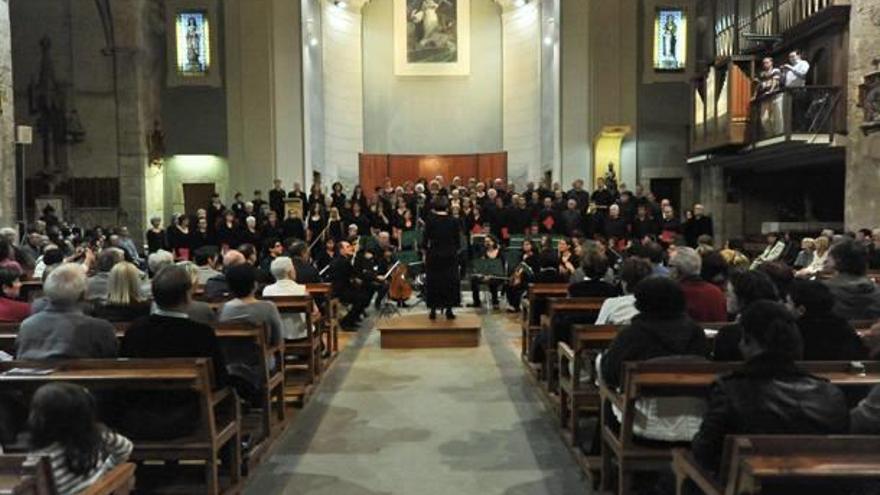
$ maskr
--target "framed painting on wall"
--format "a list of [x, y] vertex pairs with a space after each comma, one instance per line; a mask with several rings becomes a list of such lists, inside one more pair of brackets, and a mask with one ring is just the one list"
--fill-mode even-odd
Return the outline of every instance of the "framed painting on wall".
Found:
[[470, 71], [470, 0], [394, 0], [394, 30], [395, 74], [399, 76], [459, 76], [468, 75]]

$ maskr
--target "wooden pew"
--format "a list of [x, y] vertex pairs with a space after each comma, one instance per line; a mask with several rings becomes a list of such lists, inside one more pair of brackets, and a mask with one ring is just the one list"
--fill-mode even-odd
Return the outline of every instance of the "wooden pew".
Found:
[[[139, 391], [189, 391], [196, 394], [200, 404], [201, 416], [197, 430], [188, 437], [166, 441], [137, 441], [131, 457], [134, 462], [157, 461], [199, 461], [203, 466], [198, 487], [186, 486], [183, 490], [192, 493], [220, 494], [237, 490], [241, 481], [241, 453], [240, 414], [236, 394], [228, 389], [214, 390], [213, 369], [208, 359], [174, 359], [45, 361], [16, 361], [0, 363], [0, 390], [23, 393], [27, 403], [35, 390], [46, 383], [59, 382], [77, 383], [95, 392], [134, 390]], [[52, 370], [46, 374], [22, 373], [8, 373], [15, 368], [29, 370]], [[223, 466], [223, 471], [217, 461], [223, 451], [228, 452], [228, 461]], [[167, 480], [169, 468], [162, 466], [161, 480]]]
[[[633, 472], [641, 470], [658, 470], [667, 468], [671, 460], [671, 449], [666, 447], [650, 447], [637, 443], [634, 431], [637, 399], [668, 395], [705, 398], [711, 385], [718, 375], [738, 368], [743, 363], [687, 362], [627, 362], [624, 367], [621, 391], [613, 390], [600, 382], [601, 437], [602, 441], [601, 490], [609, 489], [612, 462], [616, 458], [618, 467], [618, 494], [630, 494]], [[805, 371], [824, 378], [841, 387], [859, 387], [872, 386], [880, 383], [880, 361], [862, 362], [863, 368], [855, 367], [849, 362], [802, 362], [798, 364]], [[622, 421], [618, 428], [612, 427], [610, 408], [612, 404], [622, 412]]]
[[701, 468], [689, 449], [674, 449], [672, 465], [676, 478], [676, 491], [678, 495], [684, 495], [685, 480], [691, 480], [705, 495], [744, 494], [761, 494], [762, 483], [770, 481], [798, 481], [833, 480], [837, 481], [880, 480], [880, 436], [835, 436], [801, 435], [750, 435], [746, 436], [730, 436], [726, 437], [719, 478]]
[[540, 377], [544, 380], [548, 391], [552, 394], [558, 392], [557, 347], [559, 341], [556, 330], [557, 317], [583, 315], [594, 321], [600, 310], [605, 298], [568, 298], [548, 298], [548, 310], [547, 315], [542, 315], [540, 333], [547, 336], [547, 345], [545, 349], [545, 360], [543, 364]]
[[322, 313], [322, 319], [319, 323], [321, 336], [326, 337], [325, 348], [330, 351], [330, 361], [338, 354], [339, 350], [338, 336], [340, 328], [338, 315], [340, 308], [340, 304], [338, 300], [332, 292], [332, 285], [329, 283], [316, 283], [312, 284], [306, 284], [306, 289]]
[[[284, 354], [283, 342], [272, 346], [268, 340], [269, 332], [267, 327], [228, 322], [215, 324], [214, 331], [223, 349], [225, 343], [235, 347], [243, 342], [251, 347], [257, 353], [256, 360], [260, 365], [260, 375], [265, 386], [261, 391], [259, 408], [256, 412], [257, 426], [254, 437], [257, 442], [251, 450], [250, 461], [257, 462], [265, 452], [269, 444], [286, 425], [286, 415], [284, 403], [284, 374], [283, 370]], [[251, 433], [249, 422], [245, 416], [242, 429], [246, 433]], [[270, 362], [277, 363], [274, 370], [269, 367]]]
[[566, 297], [568, 294], [568, 283], [550, 284], [533, 283], [529, 285], [527, 295], [527, 304], [523, 304], [521, 351], [521, 355], [524, 361], [528, 364], [528, 353], [534, 339], [540, 331], [540, 319], [542, 307], [547, 298], [552, 297]]
[[[38, 457], [22, 454], [16, 455], [0, 455], [0, 495], [58, 495], [48, 457]], [[135, 465], [131, 463], [123, 463], [100, 477], [94, 484], [82, 491], [79, 495], [127, 495], [134, 489], [134, 481]]]
[[[282, 297], [268, 297], [264, 299], [274, 303], [283, 317], [287, 314], [303, 314], [306, 328], [306, 338], [302, 340], [284, 342], [284, 353], [286, 360], [284, 364], [284, 371], [286, 379], [285, 398], [291, 401], [300, 400], [304, 402], [310, 387], [316, 384], [322, 372], [321, 343], [321, 336], [314, 333], [315, 323], [312, 317], [314, 302], [312, 296], [286, 296]], [[298, 358], [305, 359], [305, 365], [293, 362], [291, 358]]]

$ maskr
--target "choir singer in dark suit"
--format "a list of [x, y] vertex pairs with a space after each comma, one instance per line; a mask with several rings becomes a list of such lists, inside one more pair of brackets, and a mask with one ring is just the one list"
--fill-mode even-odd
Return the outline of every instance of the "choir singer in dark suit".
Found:
[[460, 304], [460, 284], [458, 256], [460, 248], [461, 224], [457, 219], [451, 217], [448, 211], [449, 203], [447, 197], [437, 195], [432, 203], [433, 213], [427, 217], [423, 240], [423, 248], [425, 252], [426, 282], [426, 301], [430, 311], [430, 318], [434, 321], [438, 309], [445, 309], [446, 319], [455, 319], [452, 308]]

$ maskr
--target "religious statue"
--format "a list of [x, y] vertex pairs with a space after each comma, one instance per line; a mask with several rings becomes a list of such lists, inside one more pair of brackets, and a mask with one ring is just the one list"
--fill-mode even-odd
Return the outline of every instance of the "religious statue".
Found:
[[147, 145], [149, 165], [159, 167], [163, 166], [166, 149], [164, 140], [165, 138], [165, 134], [159, 121], [155, 119], [153, 130], [147, 136]]
[[205, 69], [201, 59], [202, 49], [202, 35], [199, 29], [195, 17], [189, 17], [187, 24], [186, 42], [187, 48], [187, 52], [188, 70], [194, 72], [204, 72]]
[[51, 41], [47, 36], [40, 41], [41, 57], [39, 76], [36, 82], [32, 81], [28, 88], [30, 113], [37, 115], [35, 126], [42, 142], [43, 166], [44, 171], [48, 173], [61, 172], [65, 171], [68, 165], [67, 149], [68, 139], [68, 122], [66, 106], [66, 97], [64, 85], [56, 79], [51, 54]]
[[864, 123], [860, 126], [865, 135], [880, 132], [880, 57], [872, 61], [875, 70], [864, 77], [863, 83], [859, 85], [859, 89], [858, 106], [863, 109], [864, 115]]
[[666, 48], [666, 56], [673, 60], [677, 59], [676, 58], [677, 32], [677, 26], [675, 20], [672, 15], [666, 17], [666, 22], [664, 26], [664, 44]]
[[442, 48], [455, 49], [455, 43], [452, 36], [449, 32], [453, 27], [443, 22], [443, 19], [437, 10], [444, 4], [453, 5], [447, 0], [423, 0], [421, 4], [420, 8], [413, 10], [411, 14], [411, 22], [419, 27], [417, 34], [417, 43], [420, 48]]
[[604, 177], [605, 183], [607, 188], [611, 191], [617, 191], [617, 179], [616, 175], [614, 171], [614, 166], [613, 162], [609, 162], [607, 171]]

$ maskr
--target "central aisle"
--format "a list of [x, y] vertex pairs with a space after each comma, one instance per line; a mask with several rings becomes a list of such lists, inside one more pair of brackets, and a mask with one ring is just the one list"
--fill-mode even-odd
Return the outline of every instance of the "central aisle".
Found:
[[359, 336], [341, 355], [315, 395], [281, 439], [273, 455], [265, 460], [246, 486], [245, 495], [289, 494], [344, 495], [400, 494], [521, 495], [590, 493], [541, 401], [533, 391], [517, 355], [519, 330], [515, 319], [497, 314], [482, 317], [484, 331], [479, 349], [380, 350], [376, 330]]

